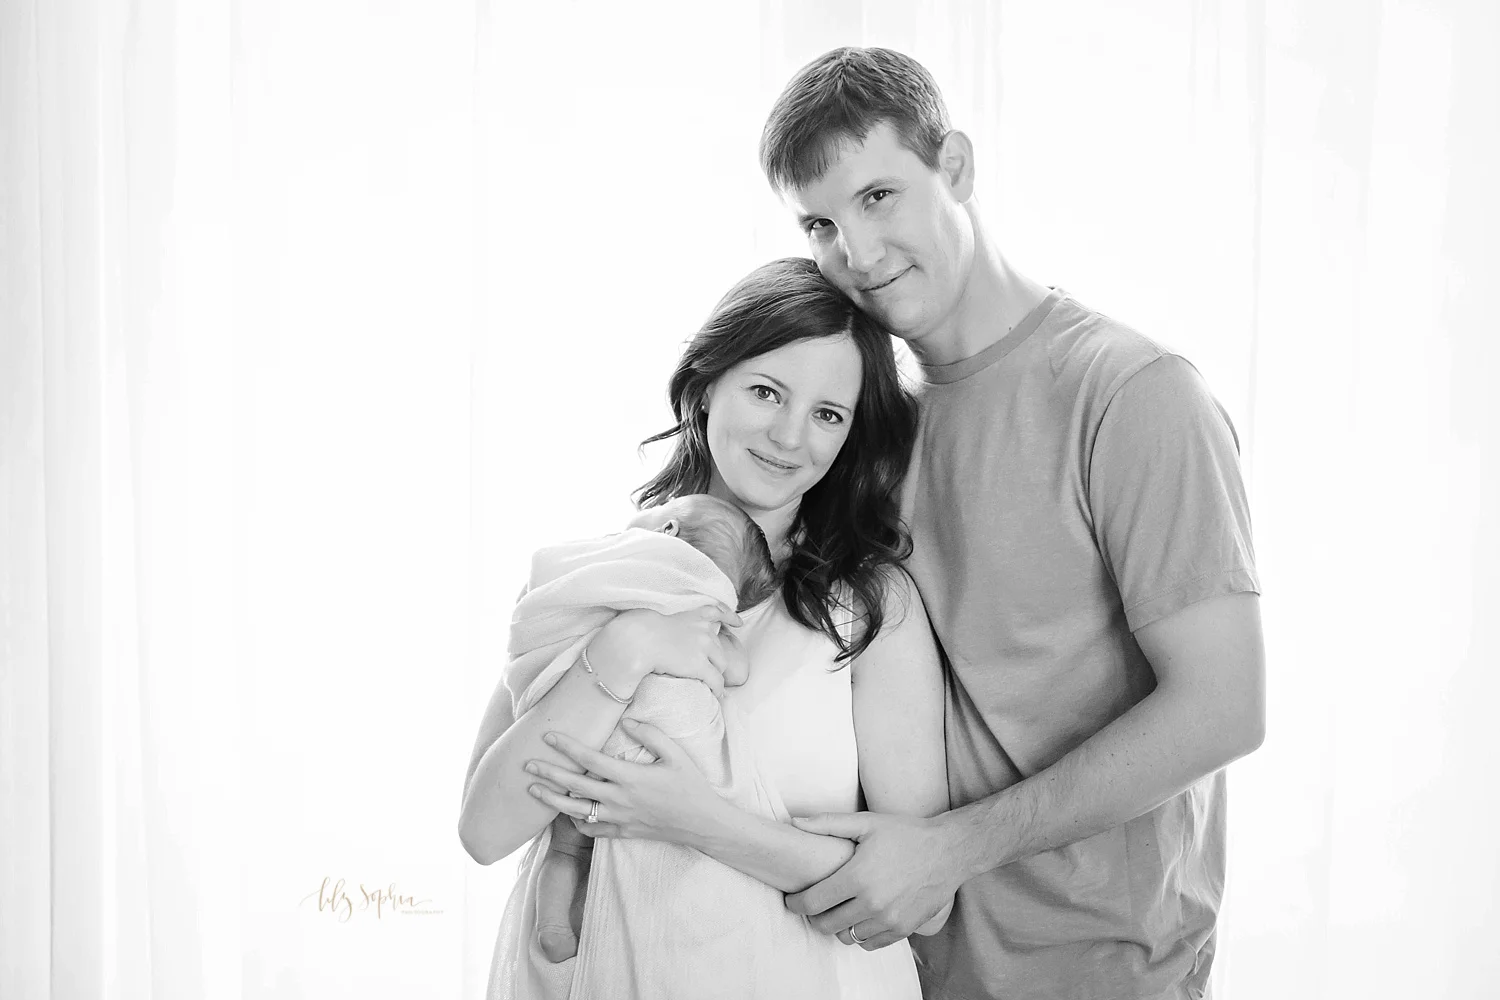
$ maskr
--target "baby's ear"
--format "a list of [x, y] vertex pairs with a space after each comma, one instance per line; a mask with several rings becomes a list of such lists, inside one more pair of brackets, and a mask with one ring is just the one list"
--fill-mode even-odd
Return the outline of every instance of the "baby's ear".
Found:
[[658, 530], [662, 533], [675, 537], [679, 535], [679, 522], [675, 519], [670, 519]]

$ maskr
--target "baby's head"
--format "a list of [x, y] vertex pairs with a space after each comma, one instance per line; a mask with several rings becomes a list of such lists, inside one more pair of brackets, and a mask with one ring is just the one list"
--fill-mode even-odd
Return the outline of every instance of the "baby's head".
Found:
[[739, 611], [759, 603], [775, 591], [777, 584], [774, 565], [764, 534], [757, 524], [736, 505], [705, 494], [693, 494], [678, 497], [661, 505], [641, 510], [627, 526], [666, 533], [682, 539], [709, 557], [736, 587]]

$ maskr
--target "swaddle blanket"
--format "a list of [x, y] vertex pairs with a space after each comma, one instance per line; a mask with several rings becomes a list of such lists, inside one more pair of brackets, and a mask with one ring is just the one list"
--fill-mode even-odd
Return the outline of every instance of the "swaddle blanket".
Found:
[[[831, 997], [838, 991], [833, 951], [803, 918], [785, 909], [782, 893], [689, 847], [653, 841], [602, 839], [595, 842], [578, 953], [562, 963], [549, 963], [535, 937], [538, 874], [550, 840], [549, 826], [529, 846], [505, 911], [491, 975], [489, 997], [561, 1000], [638, 1000]], [[735, 607], [734, 586], [708, 557], [681, 539], [638, 528], [620, 534], [542, 549], [534, 556], [528, 589], [514, 610], [503, 682], [512, 696], [512, 723], [545, 696], [600, 628], [621, 611], [644, 607], [667, 615], [715, 603]], [[750, 813], [784, 822], [789, 817], [779, 796], [760, 776], [742, 722], [699, 681], [652, 675], [642, 681], [625, 716], [652, 724], [679, 743], [719, 794]], [[655, 756], [617, 727], [602, 751], [626, 759], [652, 761]]]

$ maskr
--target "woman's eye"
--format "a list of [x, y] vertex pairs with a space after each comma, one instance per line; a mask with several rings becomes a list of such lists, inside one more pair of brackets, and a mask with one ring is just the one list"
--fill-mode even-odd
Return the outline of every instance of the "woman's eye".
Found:
[[779, 398], [776, 390], [769, 386], [757, 384], [751, 387], [752, 393], [759, 399], [769, 401], [773, 401]]
[[827, 409], [819, 409], [815, 414], [818, 419], [830, 424], [835, 425], [842, 423], [844, 419], [843, 414]]

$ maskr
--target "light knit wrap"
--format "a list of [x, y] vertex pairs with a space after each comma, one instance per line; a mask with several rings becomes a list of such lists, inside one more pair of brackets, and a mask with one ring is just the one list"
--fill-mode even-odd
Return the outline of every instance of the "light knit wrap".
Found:
[[[543, 956], [535, 936], [538, 875], [550, 840], [550, 825], [527, 848], [503, 917], [490, 978], [490, 1000], [748, 1000], [752, 998], [826, 998], [838, 994], [835, 956], [802, 917], [786, 910], [782, 893], [689, 847], [655, 841], [602, 839], [595, 842], [578, 954], [556, 965]], [[529, 587], [513, 613], [504, 683], [511, 696], [511, 723], [537, 703], [576, 660], [581, 650], [608, 621], [624, 610], [643, 608], [670, 614], [716, 604], [735, 607], [734, 586], [710, 559], [681, 539], [632, 528], [620, 534], [541, 549], [533, 558]], [[741, 721], [699, 681], [652, 675], [642, 681], [625, 716], [652, 724], [677, 741], [719, 794], [750, 813], [784, 822], [789, 818], [779, 794], [762, 779]], [[618, 758], [651, 762], [655, 756], [617, 727], [602, 750]]]

